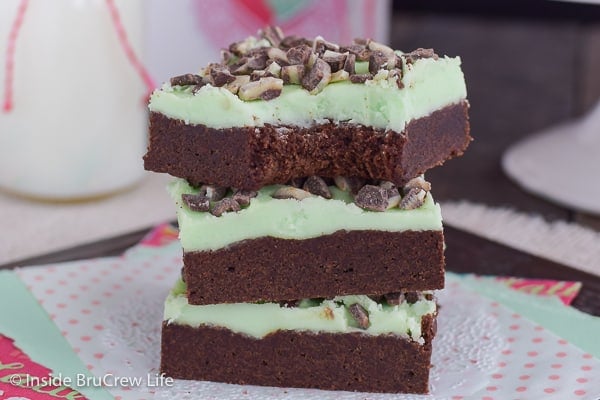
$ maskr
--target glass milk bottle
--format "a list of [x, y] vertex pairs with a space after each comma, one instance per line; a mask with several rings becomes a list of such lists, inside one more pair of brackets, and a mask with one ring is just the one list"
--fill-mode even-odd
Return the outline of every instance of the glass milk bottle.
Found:
[[143, 100], [152, 82], [137, 58], [142, 41], [143, 0], [1, 0], [0, 5], [0, 94], [3, 98], [0, 113], [0, 188], [13, 193], [46, 200], [78, 200], [105, 195], [133, 185], [143, 174], [142, 156], [146, 147], [146, 109]]

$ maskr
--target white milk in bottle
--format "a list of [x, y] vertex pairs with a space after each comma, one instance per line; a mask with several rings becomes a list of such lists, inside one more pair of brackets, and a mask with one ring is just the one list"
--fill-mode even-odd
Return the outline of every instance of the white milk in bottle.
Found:
[[2, 102], [0, 112], [0, 189], [32, 197], [51, 200], [72, 200], [101, 196], [130, 186], [143, 176], [142, 156], [146, 147], [146, 110], [143, 99], [151, 82], [137, 58], [142, 42], [143, 0], [1, 0], [0, 5], [0, 94]]

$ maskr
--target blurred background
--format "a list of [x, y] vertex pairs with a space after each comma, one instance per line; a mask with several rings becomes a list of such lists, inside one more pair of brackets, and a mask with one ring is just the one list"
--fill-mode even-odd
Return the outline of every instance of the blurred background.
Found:
[[[0, 88], [4, 107], [0, 116], [0, 221], [16, 233], [0, 239], [0, 264], [142, 228], [174, 218], [174, 210], [163, 190], [167, 178], [143, 172], [141, 156], [145, 148], [145, 101], [148, 90], [175, 75], [194, 71], [219, 56], [219, 49], [272, 23], [281, 26], [286, 33], [310, 36], [320, 34], [330, 41], [347, 42], [356, 37], [370, 37], [405, 51], [431, 46], [439, 54], [462, 57], [471, 108], [472, 135], [475, 139], [464, 156], [428, 173], [436, 199], [445, 204], [460, 201], [492, 208], [503, 207], [552, 221], [572, 221], [600, 231], [600, 213], [561, 201], [555, 202], [550, 195], [532, 194], [504, 173], [501, 160], [506, 151], [532, 135], [590, 113], [600, 98], [600, 5], [595, 1], [508, 0], [496, 1], [278, 0], [40, 0], [3, 0], [0, 6]], [[579, 165], [568, 171], [568, 181], [556, 179], [549, 191], [573, 193], [570, 185], [596, 189], [600, 208], [600, 181], [579, 174], [586, 169], [600, 174], [597, 164]], [[82, 188], [82, 182], [98, 184], [81, 192], [70, 191], [68, 177], [52, 166], [63, 165], [65, 171], [77, 171], [75, 187]], [[569, 168], [577, 158], [577, 147], [563, 149], [567, 158], [554, 163]], [[594, 154], [600, 155], [600, 120], [597, 124]], [[76, 114], [77, 124], [67, 129], [67, 122]], [[47, 122], [39, 117], [45, 113], [54, 116]], [[50, 192], [40, 189], [52, 180]], [[15, 187], [25, 179], [26, 186]]]

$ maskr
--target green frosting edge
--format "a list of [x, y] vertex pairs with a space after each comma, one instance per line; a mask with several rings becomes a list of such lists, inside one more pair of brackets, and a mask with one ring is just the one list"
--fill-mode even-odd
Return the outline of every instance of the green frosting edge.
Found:
[[[348, 81], [341, 81], [328, 84], [319, 94], [312, 95], [299, 85], [285, 85], [280, 96], [268, 101], [260, 100], [244, 101], [226, 89], [209, 85], [203, 87], [194, 94], [191, 87], [172, 86], [166, 83], [152, 94], [149, 106], [150, 111], [157, 112], [189, 124], [200, 124], [217, 129], [221, 128], [262, 126], [266, 124], [307, 127], [329, 121], [336, 123], [346, 122], [401, 132], [410, 120], [424, 117], [439, 109], [466, 100], [466, 87], [459, 57], [441, 57], [420, 59], [412, 64], [404, 63], [402, 82], [404, 87], [399, 89], [396, 82], [387, 80], [387, 71], [380, 71], [374, 80], [370, 80], [363, 84], [354, 84]], [[366, 66], [357, 62], [357, 73], [361, 72]]]
[[326, 199], [316, 195], [301, 201], [293, 199], [275, 199], [270, 196], [282, 185], [267, 186], [258, 191], [258, 196], [252, 199], [250, 205], [238, 212], [228, 212], [218, 218], [207, 212], [192, 211], [181, 202], [181, 195], [185, 193], [197, 193], [198, 189], [192, 187], [184, 179], [177, 179], [169, 184], [168, 190], [176, 204], [181, 244], [185, 252], [216, 250], [240, 241], [262, 237], [270, 237], [302, 240], [335, 233], [336, 231], [373, 230], [396, 232], [409, 231], [442, 230], [442, 219], [440, 207], [434, 201], [429, 192], [422, 206], [412, 210], [391, 209], [385, 212], [376, 212], [363, 210], [354, 204], [349, 194], [334, 187], [330, 187], [333, 199]]
[[[360, 332], [369, 335], [393, 334], [423, 344], [421, 321], [423, 316], [436, 313], [436, 300], [420, 300], [413, 304], [404, 303], [398, 306], [379, 304], [366, 295], [339, 296], [329, 300], [325, 300], [320, 304], [307, 300], [302, 301], [299, 307], [289, 307], [281, 306], [277, 303], [241, 303], [206, 305], [190, 305], [187, 299], [185, 282], [178, 280], [165, 301], [164, 320], [170, 323], [194, 327], [209, 326], [224, 328], [259, 339], [271, 333], [282, 330], [340, 333]], [[360, 329], [346, 307], [355, 303], [362, 305], [369, 313], [370, 326], [366, 329]]]

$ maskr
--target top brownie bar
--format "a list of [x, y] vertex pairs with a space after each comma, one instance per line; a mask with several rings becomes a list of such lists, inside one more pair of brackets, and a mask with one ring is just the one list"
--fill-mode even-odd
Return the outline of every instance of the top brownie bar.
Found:
[[403, 53], [371, 40], [356, 39], [352, 45], [340, 46], [318, 37], [313, 40], [285, 35], [277, 28], [269, 28], [260, 32], [260, 38], [250, 37], [223, 50], [221, 62], [210, 64], [198, 74], [189, 74], [176, 77], [153, 94], [150, 103], [150, 144], [144, 159], [146, 169], [185, 178], [193, 184], [209, 184], [247, 189], [257, 189], [265, 185], [288, 182], [292, 178], [316, 175], [325, 177], [346, 176], [403, 183], [450, 158], [462, 154], [470, 141], [466, 90], [459, 58], [439, 57], [430, 49], [419, 49], [409, 53]]

